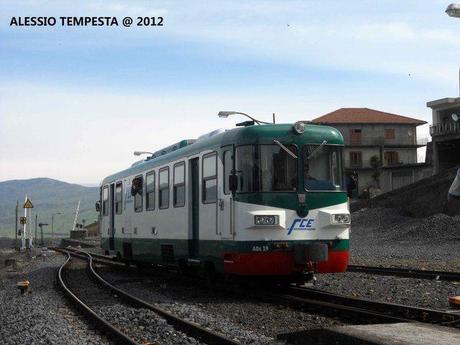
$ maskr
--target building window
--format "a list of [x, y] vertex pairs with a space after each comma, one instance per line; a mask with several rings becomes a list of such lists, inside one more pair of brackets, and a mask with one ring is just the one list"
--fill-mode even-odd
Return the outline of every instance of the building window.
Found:
[[386, 128], [384, 131], [384, 135], [385, 139], [395, 139], [395, 129], [393, 128]]
[[169, 167], [166, 167], [159, 170], [159, 208], [161, 209], [165, 209], [169, 207]]
[[351, 144], [361, 144], [362, 132], [362, 130], [360, 129], [350, 129], [350, 140]]
[[122, 194], [123, 196], [122, 189], [122, 182], [118, 182], [116, 185], [115, 198], [115, 211], [117, 215], [122, 214]]
[[350, 166], [353, 167], [361, 167], [362, 165], [362, 152], [350, 152]]
[[388, 151], [384, 153], [384, 160], [386, 165], [395, 165], [399, 164], [399, 157], [398, 152], [392, 151]]
[[106, 186], [103, 188], [102, 195], [102, 206], [103, 216], [108, 216], [108, 197], [109, 195], [108, 186]]
[[146, 174], [146, 210], [154, 210], [155, 206], [155, 173], [156, 172], [152, 171]]
[[134, 211], [137, 212], [142, 212], [143, 208], [143, 178], [142, 176], [138, 176], [133, 179], [132, 184], [132, 188], [131, 192], [134, 197]]
[[216, 153], [212, 153], [203, 157], [202, 165], [202, 199], [203, 203], [212, 203], [216, 202], [217, 196], [217, 157]]
[[173, 176], [173, 203], [174, 207], [181, 207], [185, 205], [185, 163], [181, 162], [174, 165]]
[[224, 191], [225, 195], [230, 193], [229, 186], [229, 178], [231, 174], [233, 167], [233, 161], [232, 152], [229, 150], [225, 150], [224, 153], [223, 159], [224, 163]]

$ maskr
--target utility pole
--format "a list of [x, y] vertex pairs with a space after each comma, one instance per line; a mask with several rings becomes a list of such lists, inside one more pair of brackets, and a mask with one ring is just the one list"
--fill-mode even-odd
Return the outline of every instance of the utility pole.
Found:
[[17, 200], [15, 212], [15, 249], [16, 251], [18, 247], [17, 243], [18, 239], [18, 212], [19, 204], [18, 200]]
[[37, 241], [37, 232], [38, 218], [38, 214], [35, 214], [35, 235], [34, 240]]

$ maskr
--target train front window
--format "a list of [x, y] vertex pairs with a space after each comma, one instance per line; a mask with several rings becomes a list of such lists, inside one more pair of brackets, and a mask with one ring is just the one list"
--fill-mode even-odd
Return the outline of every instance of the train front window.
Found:
[[305, 190], [311, 190], [315, 191], [324, 190], [328, 191], [333, 190], [342, 190], [342, 176], [341, 147], [324, 145], [305, 145], [303, 152], [304, 176]]
[[[236, 171], [238, 178], [238, 192], [285, 192], [296, 191], [297, 187], [297, 159], [292, 156], [281, 147], [277, 145], [250, 145], [238, 147], [236, 151]], [[286, 145], [284, 146], [295, 155], [298, 149], [292, 145]]]

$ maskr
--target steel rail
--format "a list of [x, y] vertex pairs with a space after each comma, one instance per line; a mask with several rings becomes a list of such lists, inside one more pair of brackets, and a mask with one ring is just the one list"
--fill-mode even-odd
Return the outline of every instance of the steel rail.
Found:
[[372, 274], [385, 275], [389, 275], [412, 278], [427, 279], [432, 279], [446, 281], [460, 281], [460, 272], [439, 271], [433, 270], [425, 270], [405, 268], [382, 267], [359, 265], [348, 265], [347, 271], [352, 272], [368, 273]]
[[67, 258], [63, 265], [58, 269], [57, 276], [57, 282], [64, 294], [72, 304], [73, 304], [89, 319], [97, 324], [101, 330], [103, 330], [105, 334], [119, 344], [138, 345], [138, 343], [134, 340], [125, 334], [106, 320], [98, 315], [72, 292], [67, 285], [64, 276], [64, 270], [70, 262], [71, 256], [70, 254], [67, 254]]
[[290, 297], [301, 301], [305, 300], [308, 305], [310, 299], [316, 302], [329, 303], [331, 308], [336, 308], [341, 310], [345, 310], [349, 308], [355, 308], [357, 313], [362, 312], [364, 315], [369, 312], [385, 317], [402, 320], [413, 321], [450, 326], [456, 327], [460, 326], [460, 314], [451, 313], [439, 310], [418, 307], [386, 302], [375, 301], [363, 298], [352, 297], [319, 290], [311, 288], [299, 287], [288, 287], [284, 296]]
[[[97, 273], [92, 263], [99, 261], [93, 259], [92, 255], [84, 251], [77, 251], [81, 254], [86, 255], [86, 259], [89, 263], [89, 270], [94, 279], [106, 288], [110, 290], [133, 305], [139, 307], [151, 310], [161, 316], [177, 329], [182, 331], [192, 337], [197, 338], [208, 344], [217, 345], [221, 344], [226, 345], [239, 345], [240, 343], [227, 337], [222, 334], [203, 327], [198, 324], [181, 318], [159, 307], [155, 306], [116, 287], [108, 282]], [[75, 255], [77, 253], [72, 252], [71, 255]]]

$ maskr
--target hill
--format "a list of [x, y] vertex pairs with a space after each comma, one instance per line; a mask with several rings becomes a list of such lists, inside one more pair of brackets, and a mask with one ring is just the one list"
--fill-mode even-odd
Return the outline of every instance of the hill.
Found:
[[78, 201], [81, 200], [79, 217], [79, 221], [86, 220], [86, 225], [98, 219], [94, 204], [99, 197], [99, 188], [95, 187], [86, 187], [47, 178], [35, 178], [24, 180], [12, 180], [0, 182], [0, 236], [5, 236], [14, 237], [15, 215], [15, 211], [16, 201], [19, 200], [19, 216], [22, 216], [24, 212], [23, 205], [26, 193], [34, 204], [32, 211], [32, 219], [34, 220], [37, 213], [39, 222], [49, 223], [48, 228], [44, 228], [45, 232], [51, 232], [51, 218], [53, 213], [62, 213], [54, 217], [54, 231], [57, 233], [68, 233], [71, 229]]

